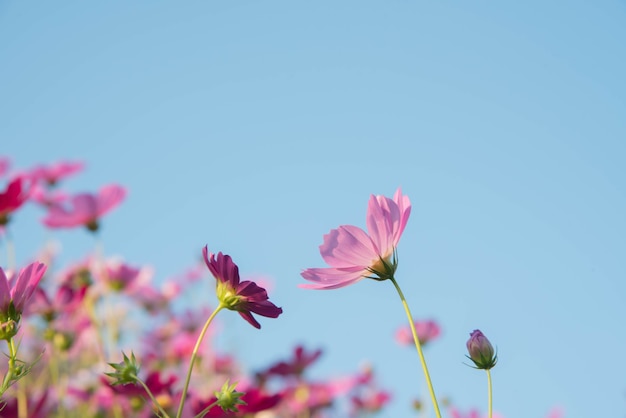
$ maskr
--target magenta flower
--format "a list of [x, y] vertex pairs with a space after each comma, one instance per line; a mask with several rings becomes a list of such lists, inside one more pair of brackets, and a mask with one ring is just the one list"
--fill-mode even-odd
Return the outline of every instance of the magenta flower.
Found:
[[[441, 334], [441, 330], [438, 324], [432, 320], [422, 320], [424, 321], [415, 320], [414, 324], [418, 337], [419, 341], [422, 346], [435, 339]], [[397, 342], [403, 345], [412, 345], [414, 342], [411, 329], [407, 324], [396, 331], [395, 338]]]
[[307, 368], [317, 360], [322, 354], [321, 348], [311, 352], [306, 352], [303, 346], [299, 345], [295, 348], [293, 359], [287, 362], [282, 361], [272, 366], [264, 373], [264, 378], [271, 375], [288, 376], [292, 375], [297, 376], [301, 376]]
[[46, 270], [46, 266], [42, 263], [35, 262], [22, 269], [19, 274], [9, 273], [8, 278], [4, 271], [0, 266], [0, 339], [8, 340], [17, 334], [19, 321], [27, 303], [38, 285]]
[[102, 277], [102, 278], [111, 289], [115, 291], [120, 292], [133, 286], [142, 272], [141, 268], [136, 268], [117, 260], [111, 260], [106, 263]]
[[79, 226], [85, 226], [90, 230], [95, 232], [98, 228], [98, 219], [117, 206], [126, 197], [126, 191], [123, 187], [114, 184], [103, 187], [97, 194], [84, 193], [75, 195], [70, 198], [70, 203], [69, 207], [65, 207], [62, 203], [54, 204], [50, 207], [47, 215], [43, 220], [44, 224], [52, 228], [69, 228]]
[[8, 184], [7, 188], [4, 192], [0, 192], [0, 226], [6, 225], [9, 221], [9, 215], [21, 206], [28, 199], [29, 195], [28, 191], [24, 187], [25, 180], [22, 176], [17, 176]]
[[359, 281], [364, 278], [371, 278], [377, 280], [384, 280], [393, 278], [397, 264], [396, 255], [396, 248], [410, 215], [411, 206], [408, 196], [403, 195], [399, 188], [392, 199], [382, 196], [371, 196], [369, 201], [366, 219], [367, 227], [369, 234], [360, 228], [352, 225], [344, 225], [332, 230], [324, 236], [324, 242], [320, 247], [320, 252], [323, 258], [331, 267], [325, 268], [312, 268], [304, 270], [301, 274], [303, 278], [314, 283], [299, 285], [303, 288], [316, 289], [334, 289], [350, 285]]
[[258, 329], [261, 329], [260, 325], [252, 315], [252, 313], [271, 318], [276, 318], [284, 311], [268, 300], [269, 298], [265, 289], [250, 281], [246, 281], [240, 282], [240, 278], [237, 265], [232, 260], [230, 256], [224, 255], [220, 252], [216, 255], [212, 253], [208, 253], [208, 246], [203, 247], [203, 256], [207, 266], [217, 281], [216, 293], [221, 304], [228, 309], [237, 311], [245, 320]]

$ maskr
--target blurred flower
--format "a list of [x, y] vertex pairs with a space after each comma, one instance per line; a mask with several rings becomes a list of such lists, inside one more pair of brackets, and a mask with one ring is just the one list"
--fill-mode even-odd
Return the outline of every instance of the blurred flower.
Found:
[[33, 303], [29, 304], [27, 312], [41, 315], [46, 322], [52, 321], [60, 314], [65, 313], [69, 315], [73, 315], [76, 309], [80, 307], [87, 291], [87, 287], [81, 287], [76, 289], [66, 284], [62, 284], [56, 291], [54, 298], [50, 298], [44, 289], [38, 286], [33, 295]]
[[266, 376], [274, 375], [283, 376], [301, 376], [306, 368], [316, 361], [322, 354], [321, 348], [312, 352], [306, 352], [303, 346], [298, 345], [295, 349], [293, 359], [287, 362], [282, 361], [270, 367], [263, 375]]
[[17, 176], [9, 182], [7, 188], [4, 192], [0, 192], [0, 226], [8, 224], [9, 220], [9, 215], [21, 206], [28, 199], [29, 195], [28, 191], [24, 188], [26, 180], [21, 176]]
[[388, 404], [391, 399], [391, 393], [381, 390], [379, 391], [373, 391], [364, 395], [354, 396], [351, 399], [353, 415], [357, 416], [361, 416], [365, 413], [371, 413], [380, 411], [384, 406]]
[[342, 225], [338, 229], [334, 229], [324, 236], [324, 242], [319, 248], [323, 258], [330, 267], [326, 268], [312, 268], [304, 270], [301, 274], [304, 279], [315, 282], [311, 284], [303, 284], [299, 287], [313, 289], [332, 289], [347, 286], [365, 278], [371, 278], [377, 280], [384, 280], [393, 278], [397, 265], [396, 254], [396, 248], [409, 217], [411, 208], [409, 198], [401, 193], [399, 188], [392, 199], [382, 196], [371, 196], [369, 201], [366, 219], [369, 235], [361, 228], [350, 225]]
[[10, 168], [11, 162], [11, 161], [8, 157], [0, 156], [0, 177], [2, 177], [7, 174]]
[[[108, 286], [111, 289], [118, 292], [122, 291], [131, 287], [136, 283], [139, 276], [142, 272], [142, 269], [133, 267], [118, 260], [108, 260], [104, 267], [104, 272], [101, 276]], [[147, 274], [152, 275], [148, 271]]]
[[98, 223], [99, 218], [117, 206], [126, 197], [126, 190], [122, 187], [118, 185], [109, 185], [100, 189], [99, 194], [94, 194], [84, 193], [75, 195], [71, 197], [69, 207], [66, 207], [63, 203], [53, 204], [49, 209], [47, 216], [43, 219], [43, 223], [49, 227], [54, 228], [69, 228], [79, 226], [85, 226], [91, 231], [97, 231], [99, 226]]
[[[422, 321], [416, 320], [414, 324], [420, 343], [422, 346], [435, 339], [441, 334], [441, 330], [438, 324], [432, 320], [426, 320]], [[412, 345], [414, 342], [410, 326], [406, 325], [398, 329], [395, 335], [396, 341], [402, 345]]]
[[207, 266], [217, 281], [216, 292], [218, 299], [222, 305], [228, 309], [236, 311], [248, 322], [253, 326], [259, 329], [261, 326], [251, 313], [255, 313], [267, 317], [276, 318], [283, 312], [282, 309], [270, 302], [266, 290], [262, 288], [252, 281], [246, 281], [240, 282], [240, 278], [237, 265], [232, 260], [230, 256], [224, 255], [220, 252], [216, 255], [212, 253], [208, 253], [208, 247], [203, 247], [203, 256]]
[[44, 181], [48, 186], [53, 186], [62, 178], [78, 172], [84, 168], [84, 164], [81, 162], [66, 162], [62, 161], [45, 166], [46, 165], [40, 165], [30, 170], [29, 176], [36, 181]]
[[59, 189], [55, 189], [51, 190], [46, 188], [39, 184], [35, 184], [31, 187], [30, 198], [37, 203], [46, 207], [60, 204], [68, 199], [69, 195], [65, 192]]
[[494, 351], [493, 347], [489, 341], [480, 330], [474, 330], [470, 335], [470, 337], [466, 344], [469, 354], [468, 358], [472, 360], [478, 369], [490, 369], [494, 367], [497, 362], [497, 356]]

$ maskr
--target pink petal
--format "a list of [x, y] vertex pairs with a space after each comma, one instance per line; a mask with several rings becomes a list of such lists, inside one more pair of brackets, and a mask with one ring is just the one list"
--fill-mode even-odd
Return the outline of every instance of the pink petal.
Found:
[[95, 196], [85, 193], [75, 195], [71, 198], [72, 210], [68, 211], [65, 211], [68, 216], [67, 220], [72, 219], [75, 226], [81, 225], [97, 218], [97, 210], [98, 204]]
[[0, 266], [0, 310], [4, 311], [8, 308], [11, 298], [9, 286], [7, 277], [3, 269]]
[[397, 206], [394, 201], [383, 196], [371, 196], [369, 201], [366, 222], [372, 240], [377, 248], [377, 253], [384, 258], [390, 256], [395, 245], [394, 240], [394, 236], [400, 221], [400, 213]]
[[398, 188], [394, 195], [394, 201], [398, 207], [400, 214], [400, 222], [397, 230], [394, 237], [394, 246], [398, 246], [397, 245], [408, 221], [410, 215], [411, 209], [411, 205], [410, 200], [408, 196], [402, 194], [401, 188]]
[[301, 276], [305, 279], [314, 282], [313, 284], [300, 284], [298, 287], [312, 289], [334, 289], [350, 285], [364, 278], [368, 274], [367, 270], [359, 266], [355, 267], [347, 268], [312, 268], [302, 271]]
[[365, 267], [370, 266], [374, 260], [378, 259], [378, 254], [370, 237], [360, 228], [350, 225], [345, 225], [333, 230], [324, 236], [324, 242], [320, 247], [320, 252], [323, 258], [330, 266], [338, 268], [358, 266]]
[[112, 209], [116, 206], [123, 201], [126, 195], [126, 190], [121, 186], [113, 184], [113, 185], [104, 186], [98, 193], [97, 210], [97, 216], [100, 217]]

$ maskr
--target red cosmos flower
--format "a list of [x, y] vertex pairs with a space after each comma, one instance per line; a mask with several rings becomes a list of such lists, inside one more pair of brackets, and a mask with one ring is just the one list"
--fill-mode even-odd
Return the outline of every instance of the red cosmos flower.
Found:
[[4, 192], [0, 192], [0, 226], [8, 224], [10, 214], [21, 206], [28, 199], [29, 193], [24, 188], [24, 178], [20, 176], [17, 176], [8, 184], [7, 188]]
[[270, 302], [266, 290], [255, 283], [251, 281], [240, 281], [238, 266], [234, 263], [229, 255], [224, 255], [220, 252], [216, 255], [212, 253], [208, 253], [208, 246], [203, 247], [203, 256], [207, 266], [217, 281], [216, 291], [218, 299], [223, 306], [231, 310], [237, 311], [244, 319], [257, 329], [262, 327], [252, 315], [254, 313], [267, 317], [276, 318], [283, 312], [282, 309]]
[[118, 205], [126, 197], [126, 190], [121, 186], [113, 184], [104, 187], [96, 194], [83, 193], [75, 195], [70, 198], [70, 207], [65, 207], [62, 203], [54, 204], [49, 208], [48, 215], [43, 219], [43, 223], [49, 227], [54, 228], [69, 228], [79, 226], [85, 226], [91, 231], [95, 231], [99, 228], [98, 219]]

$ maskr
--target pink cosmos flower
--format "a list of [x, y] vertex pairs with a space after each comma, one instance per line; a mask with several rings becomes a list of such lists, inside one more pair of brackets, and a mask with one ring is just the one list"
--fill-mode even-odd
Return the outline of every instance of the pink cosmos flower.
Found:
[[[441, 334], [441, 330], [438, 324], [432, 320], [425, 320], [421, 321], [417, 320], [414, 323], [419, 340], [422, 346], [435, 339]], [[396, 341], [402, 345], [411, 345], [414, 343], [411, 328], [407, 325], [398, 329], [395, 335]]]
[[[5, 274], [5, 272], [0, 266], [0, 316], [9, 314], [11, 304], [17, 316], [21, 314], [24, 310], [26, 304], [31, 297], [38, 285], [46, 270], [46, 266], [42, 263], [35, 262], [22, 269], [18, 275], [14, 273]], [[18, 318], [10, 318], [17, 320]]]
[[68, 208], [62, 204], [55, 204], [50, 207], [47, 215], [43, 220], [44, 224], [52, 228], [69, 228], [79, 226], [85, 226], [90, 230], [95, 232], [98, 228], [98, 219], [118, 205], [126, 197], [126, 190], [121, 186], [113, 184], [113, 185], [104, 186], [97, 194], [84, 193], [75, 195], [70, 198], [70, 204]]
[[323, 258], [331, 267], [325, 268], [312, 268], [304, 270], [301, 274], [303, 278], [314, 283], [299, 285], [303, 288], [316, 289], [334, 289], [350, 285], [359, 281], [364, 278], [372, 278], [378, 280], [384, 280], [392, 278], [397, 266], [395, 251], [410, 214], [411, 206], [408, 196], [403, 195], [399, 188], [392, 199], [382, 196], [371, 196], [369, 201], [366, 219], [367, 227], [369, 234], [359, 227], [348, 225], [342, 225], [338, 229], [334, 229], [324, 236], [324, 242], [320, 247], [320, 252]]
[[240, 281], [238, 267], [232, 260], [230, 256], [224, 255], [220, 252], [216, 255], [208, 252], [208, 246], [203, 247], [203, 257], [207, 266], [217, 281], [217, 287], [216, 292], [219, 300], [227, 309], [238, 311], [241, 316], [254, 327], [260, 329], [261, 327], [257, 320], [252, 316], [252, 313], [272, 318], [276, 318], [283, 312], [282, 309], [270, 302], [266, 290], [255, 283], [251, 281]]
[[[108, 260], [105, 265], [103, 273], [99, 275], [99, 278], [103, 280], [107, 284], [109, 288], [117, 292], [120, 292], [133, 286], [138, 282], [138, 278], [142, 273], [142, 269], [133, 267], [119, 260]], [[151, 272], [147, 271], [142, 274], [147, 274], [151, 275]]]
[[43, 186], [39, 184], [34, 184], [31, 189], [30, 198], [34, 201], [42, 205], [47, 207], [60, 204], [68, 199], [69, 195], [65, 192], [59, 189], [48, 189]]
[[0, 225], [5, 225], [8, 223], [10, 214], [21, 206], [28, 199], [29, 195], [28, 191], [24, 187], [25, 180], [22, 176], [17, 176], [8, 184], [7, 188], [4, 192], [0, 192]]
[[78, 172], [84, 168], [84, 164], [81, 162], [65, 162], [61, 161], [61, 162], [54, 163], [47, 166], [41, 165], [36, 167], [30, 171], [30, 177], [37, 181], [43, 181], [52, 186], [56, 184], [62, 178]]

